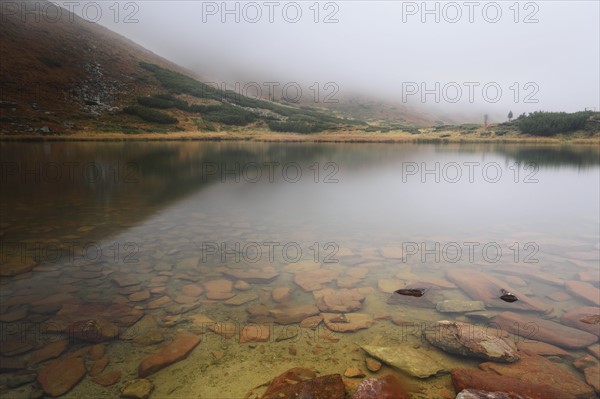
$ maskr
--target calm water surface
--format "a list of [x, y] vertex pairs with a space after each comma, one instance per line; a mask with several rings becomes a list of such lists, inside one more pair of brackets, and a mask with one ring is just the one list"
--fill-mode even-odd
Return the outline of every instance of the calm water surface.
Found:
[[[600, 246], [600, 161], [597, 147], [476, 144], [310, 144], [163, 142], [159, 143], [1, 143], [2, 166], [1, 231], [2, 249], [1, 311], [3, 359], [26, 360], [35, 371], [46, 363], [32, 363], [33, 352], [59, 339], [68, 339], [67, 354], [87, 346], [86, 342], [60, 330], [89, 319], [105, 318], [119, 328], [119, 338], [106, 342], [107, 370], [121, 370], [121, 381], [107, 388], [94, 383], [89, 375], [66, 395], [72, 397], [114, 397], [124, 383], [136, 377], [139, 362], [180, 332], [200, 334], [203, 340], [187, 359], [151, 375], [157, 397], [240, 398], [255, 387], [294, 366], [315, 367], [323, 374], [340, 373], [352, 366], [364, 367], [364, 355], [355, 345], [368, 343], [421, 345], [420, 335], [403, 327], [402, 322], [429, 323], [446, 319], [482, 322], [457, 313], [439, 313], [433, 305], [387, 303], [393, 290], [412, 284], [435, 288], [437, 299], [479, 300], [446, 278], [448, 270], [479, 270], [547, 306], [546, 314], [522, 313], [558, 321], [565, 311], [594, 304], [559, 285], [531, 277], [529, 270], [563, 280], [585, 281], [597, 290]], [[340, 305], [346, 314], [358, 313], [372, 319], [365, 328], [350, 332], [333, 332], [321, 323], [316, 329], [300, 327], [300, 319], [316, 314], [309, 312], [290, 322], [281, 317], [304, 305], [318, 305], [321, 312], [334, 312], [321, 299], [349, 289], [363, 297], [358, 306]], [[439, 397], [453, 388], [447, 375], [421, 380], [399, 373], [416, 397]], [[266, 342], [240, 343], [240, 336], [262, 324], [270, 331]], [[5, 392], [6, 397], [28, 397], [32, 383]], [[453, 356], [457, 366], [476, 367], [477, 361]], [[141, 316], [152, 326], [127, 331]], [[492, 316], [509, 306], [500, 302], [487, 308]], [[34, 330], [23, 339], [22, 326]], [[25, 273], [13, 276], [16, 267]], [[231, 326], [233, 334], [222, 333]]]

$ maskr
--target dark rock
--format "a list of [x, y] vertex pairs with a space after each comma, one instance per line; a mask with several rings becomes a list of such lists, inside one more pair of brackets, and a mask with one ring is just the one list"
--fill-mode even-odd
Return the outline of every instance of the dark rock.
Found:
[[351, 399], [409, 399], [409, 396], [398, 379], [391, 374], [379, 379], [370, 378], [363, 381], [358, 387]]
[[551, 385], [551, 381], [546, 384], [535, 384], [512, 377], [503, 376], [493, 373], [472, 369], [453, 369], [451, 372], [452, 381], [456, 391], [459, 392], [468, 389], [472, 389], [493, 392], [504, 392], [508, 390], [513, 393], [520, 395], [526, 395], [534, 399], [577, 399], [574, 395], [562, 391]]
[[286, 386], [268, 395], [263, 395], [262, 399], [289, 399], [304, 398], [343, 399], [345, 398], [345, 386], [341, 377], [339, 374], [333, 374], [320, 377], [296, 383], [296, 384]]

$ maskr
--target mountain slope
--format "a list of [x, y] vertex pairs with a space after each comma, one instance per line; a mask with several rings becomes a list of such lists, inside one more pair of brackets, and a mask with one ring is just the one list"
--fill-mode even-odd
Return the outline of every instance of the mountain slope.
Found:
[[[14, 2], [25, 5], [31, 10], [38, 6], [38, 15], [24, 15], [2, 6], [0, 33], [0, 134], [31, 133], [123, 132], [128, 133], [155, 131], [269, 129], [274, 131], [308, 133], [326, 130], [366, 130], [367, 125], [356, 117], [351, 107], [322, 108], [244, 97], [231, 91], [216, 90], [198, 81], [192, 73], [98, 24], [91, 23], [63, 9], [59, 20], [43, 13], [49, 3], [44, 0]], [[409, 123], [427, 124], [427, 120], [421, 117], [403, 119]]]

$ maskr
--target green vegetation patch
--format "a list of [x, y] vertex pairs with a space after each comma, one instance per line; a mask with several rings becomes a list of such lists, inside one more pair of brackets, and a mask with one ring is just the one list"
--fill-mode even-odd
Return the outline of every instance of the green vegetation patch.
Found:
[[166, 124], [174, 124], [179, 123], [177, 119], [161, 111], [143, 106], [139, 105], [135, 105], [124, 108], [124, 112], [128, 114], [137, 116], [145, 121], [153, 123]]
[[538, 111], [527, 115], [523, 114], [516, 119], [515, 123], [521, 132], [538, 136], [550, 136], [555, 134], [572, 132], [585, 129], [588, 122], [592, 116], [600, 114], [592, 111], [582, 111], [573, 113], [557, 112], [548, 112]]

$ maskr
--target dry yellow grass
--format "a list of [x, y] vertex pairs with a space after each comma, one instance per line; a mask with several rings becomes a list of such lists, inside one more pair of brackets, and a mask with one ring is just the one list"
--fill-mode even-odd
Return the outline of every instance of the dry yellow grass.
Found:
[[419, 134], [412, 134], [400, 131], [384, 133], [371, 133], [351, 131], [311, 134], [278, 133], [265, 130], [255, 130], [253, 131], [223, 132], [207, 132], [193, 131], [166, 133], [145, 133], [139, 134], [109, 133], [84, 133], [65, 135], [44, 135], [34, 134], [12, 135], [0, 135], [0, 141], [185, 141], [189, 140], [198, 141], [222, 141], [227, 140], [269, 142], [342, 142], [365, 143], [416, 143], [420, 142], [447, 143], [520, 143], [543, 144], [579, 144], [600, 145], [600, 136], [587, 138], [544, 137], [508, 136], [485, 136], [477, 133], [471, 134], [465, 134], [455, 131], [427, 132]]

